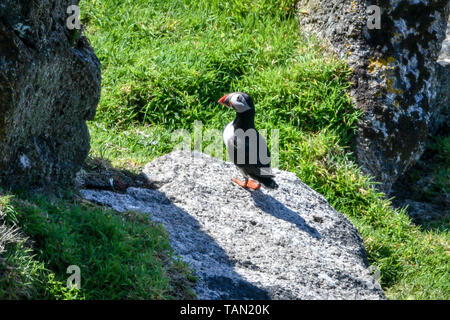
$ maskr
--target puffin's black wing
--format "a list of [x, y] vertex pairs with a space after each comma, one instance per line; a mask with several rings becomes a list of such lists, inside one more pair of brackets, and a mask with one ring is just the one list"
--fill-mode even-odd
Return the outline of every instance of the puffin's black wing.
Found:
[[[260, 135], [256, 129], [249, 129], [245, 132], [236, 130], [233, 139], [230, 139], [227, 148], [230, 157], [235, 165], [241, 169], [244, 173], [268, 187], [273, 188], [279, 187], [272, 178], [273, 178], [270, 162], [271, 162], [271, 155], [264, 137]], [[249, 132], [251, 130], [254, 132]]]

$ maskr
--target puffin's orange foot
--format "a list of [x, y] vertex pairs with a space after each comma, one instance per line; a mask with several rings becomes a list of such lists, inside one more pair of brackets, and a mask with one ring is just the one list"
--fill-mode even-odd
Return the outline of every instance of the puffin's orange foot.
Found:
[[232, 181], [236, 183], [238, 185], [244, 188], [247, 188], [248, 182], [248, 180], [244, 181], [246, 182], [239, 181], [241, 180], [235, 179], [233, 177]]
[[247, 184], [247, 186], [253, 190], [255, 190], [255, 191], [259, 189], [260, 189], [261, 185], [259, 182], [253, 180], [249, 180]]

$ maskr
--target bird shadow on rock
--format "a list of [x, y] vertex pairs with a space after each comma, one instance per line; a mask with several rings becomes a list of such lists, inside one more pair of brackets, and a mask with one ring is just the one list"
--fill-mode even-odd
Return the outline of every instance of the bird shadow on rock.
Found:
[[[189, 256], [188, 262], [193, 262], [197, 265], [200, 260], [201, 270], [210, 269], [207, 274], [200, 275], [208, 290], [214, 291], [217, 296], [210, 298], [217, 299], [234, 300], [250, 299], [253, 300], [265, 300], [270, 299], [270, 295], [267, 291], [256, 286], [246, 280], [240, 275], [234, 271], [234, 267], [238, 262], [230, 258], [222, 247], [208, 234], [202, 230], [202, 227], [198, 220], [187, 211], [178, 206], [162, 192], [156, 189], [149, 189], [145, 190], [150, 194], [150, 200], [159, 202], [162, 204], [159, 216], [172, 238], [172, 241], [176, 241], [181, 247], [181, 251], [186, 252]], [[171, 219], [166, 215], [171, 212]], [[152, 212], [152, 216], [155, 216], [156, 212]], [[135, 195], [134, 198], [143, 198]]]
[[299, 213], [292, 210], [282, 203], [270, 195], [259, 190], [255, 192], [250, 192], [256, 206], [263, 211], [277, 218], [285, 221], [295, 225], [302, 231], [308, 233], [312, 237], [316, 239], [321, 239], [321, 236], [318, 230], [308, 225], [306, 221], [301, 217]]
[[201, 299], [248, 300], [266, 300], [271, 298], [269, 292], [249, 282], [233, 269], [239, 262], [230, 258], [226, 252], [210, 235], [203, 231], [200, 222], [187, 211], [175, 204], [172, 199], [168, 198], [165, 193], [153, 188], [138, 188], [130, 187], [125, 194], [103, 190], [88, 190], [83, 195], [85, 199], [103, 205], [107, 205], [120, 212], [132, 211], [139, 212], [151, 212], [150, 217], [154, 222], [163, 224], [169, 235], [172, 248], [176, 254], [194, 270], [199, 280], [197, 289]]

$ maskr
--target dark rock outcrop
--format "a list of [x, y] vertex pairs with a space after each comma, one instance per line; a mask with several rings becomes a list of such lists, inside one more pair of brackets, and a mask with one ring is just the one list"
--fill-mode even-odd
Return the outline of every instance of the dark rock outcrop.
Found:
[[100, 94], [100, 64], [86, 38], [79, 36], [79, 30], [68, 30], [66, 23], [70, 15], [66, 12], [70, 5], [77, 5], [79, 1], [71, 0], [40, 0], [36, 1], [20, 0], [1, 0], [0, 5], [0, 183], [8, 185], [21, 185], [57, 183], [71, 183], [75, 174], [79, 170], [89, 151], [90, 145], [90, 137], [85, 121], [94, 117]]
[[264, 187], [254, 192], [242, 188], [231, 182], [231, 177], [240, 177], [240, 173], [236, 166], [196, 152], [176, 151], [159, 158], [146, 165], [143, 173], [157, 189], [148, 189], [131, 187], [124, 193], [101, 190], [81, 190], [83, 197], [94, 202], [107, 205], [120, 212], [131, 210], [149, 214], [149, 218], [164, 225], [170, 236], [171, 246], [177, 255], [191, 266], [199, 279], [196, 288], [198, 299], [385, 299], [384, 294], [376, 280], [372, 277], [362, 240], [356, 229], [345, 216], [333, 209], [322, 196], [307, 186], [293, 173], [274, 169], [279, 189], [271, 190]]
[[[299, 0], [298, 7], [302, 31], [316, 34], [329, 43], [332, 49], [342, 58], [346, 59], [353, 71], [351, 80], [353, 84], [351, 95], [357, 107], [363, 109], [363, 116], [359, 124], [357, 135], [357, 157], [362, 168], [382, 183], [381, 188], [387, 192], [398, 177], [422, 155], [432, 121], [439, 109], [435, 104], [437, 81], [435, 66], [445, 35], [450, 6], [448, 0], [422, 0], [412, 1], [400, 0], [356, 1], [336, 0]], [[380, 28], [372, 21], [373, 12], [367, 12], [370, 5], [377, 5], [380, 9]]]
[[433, 108], [435, 116], [433, 119], [431, 129], [432, 133], [436, 133], [439, 129], [443, 128], [447, 133], [450, 128], [450, 63], [450, 17], [447, 26], [446, 38], [443, 43], [440, 55], [436, 64], [436, 86], [437, 84], [436, 92], [436, 96], [433, 104]]

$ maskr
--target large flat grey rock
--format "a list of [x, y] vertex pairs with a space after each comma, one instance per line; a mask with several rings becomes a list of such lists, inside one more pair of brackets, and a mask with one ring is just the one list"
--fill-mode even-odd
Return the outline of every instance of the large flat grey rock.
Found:
[[322, 196], [303, 183], [293, 173], [275, 170], [276, 180], [280, 187], [276, 190], [261, 189], [257, 191], [247, 191], [230, 182], [232, 177], [241, 177], [235, 166], [202, 154], [176, 151], [145, 165], [144, 173], [158, 189], [128, 188], [125, 195], [108, 191], [82, 190], [82, 195], [88, 200], [107, 205], [120, 212], [133, 210], [149, 214], [149, 218], [164, 225], [169, 233], [172, 247], [177, 255], [191, 266], [199, 278], [196, 290], [200, 299], [385, 299], [384, 295], [379, 285], [370, 274], [362, 241], [357, 231], [345, 216], [333, 209]]

